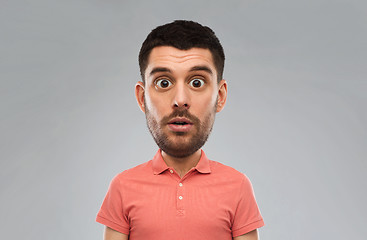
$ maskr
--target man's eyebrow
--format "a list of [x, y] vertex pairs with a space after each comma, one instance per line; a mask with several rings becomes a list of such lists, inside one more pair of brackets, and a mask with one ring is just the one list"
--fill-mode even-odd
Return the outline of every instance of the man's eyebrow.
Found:
[[167, 68], [163, 67], [155, 67], [157, 68], [153, 68], [152, 71], [148, 74], [151, 76], [156, 73], [159, 72], [166, 72], [171, 73], [171, 70]]
[[212, 70], [208, 67], [203, 65], [204, 66], [195, 66], [190, 69], [190, 71], [204, 71], [212, 75], [213, 74]]

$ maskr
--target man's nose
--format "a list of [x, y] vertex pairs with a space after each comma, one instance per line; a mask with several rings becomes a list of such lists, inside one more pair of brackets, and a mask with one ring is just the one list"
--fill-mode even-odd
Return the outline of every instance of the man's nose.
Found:
[[190, 98], [190, 93], [188, 88], [183, 85], [185, 84], [177, 84], [174, 94], [173, 103], [173, 107], [176, 108], [184, 108], [189, 109], [191, 105]]

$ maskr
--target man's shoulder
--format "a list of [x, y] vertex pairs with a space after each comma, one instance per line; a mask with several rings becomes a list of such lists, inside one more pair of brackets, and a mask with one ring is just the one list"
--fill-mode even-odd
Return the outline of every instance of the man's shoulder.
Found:
[[115, 176], [115, 179], [121, 180], [125, 179], [138, 178], [142, 176], [146, 176], [147, 174], [152, 173], [152, 160], [149, 160], [149, 161], [142, 163], [136, 166], [123, 171], [124, 172], [121, 172]]
[[229, 166], [217, 161], [209, 160], [210, 167], [213, 174], [218, 175], [227, 176], [231, 178], [232, 179], [236, 179], [241, 181], [247, 178], [245, 174], [230, 166]]

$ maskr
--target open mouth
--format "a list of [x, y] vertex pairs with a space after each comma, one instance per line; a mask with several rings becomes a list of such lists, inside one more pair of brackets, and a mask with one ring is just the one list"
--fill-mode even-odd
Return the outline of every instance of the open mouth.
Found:
[[190, 131], [190, 130], [193, 125], [193, 123], [189, 120], [186, 118], [178, 117], [180, 118], [175, 118], [170, 121], [169, 121], [168, 125], [170, 129], [174, 132], [186, 132]]
[[178, 122], [173, 122], [170, 124], [179, 125], [186, 125], [190, 123], [186, 122], [176, 121]]
[[169, 124], [180, 125], [186, 125], [190, 124], [191, 126], [192, 122], [186, 118], [182, 117], [177, 117], [175, 118], [170, 121], [169, 120]]

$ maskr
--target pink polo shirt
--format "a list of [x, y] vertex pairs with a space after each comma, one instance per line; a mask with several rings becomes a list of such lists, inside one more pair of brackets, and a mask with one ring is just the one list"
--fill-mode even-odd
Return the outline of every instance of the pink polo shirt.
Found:
[[159, 150], [152, 160], [120, 173], [113, 179], [97, 217], [96, 221], [122, 233], [129, 234], [131, 240], [207, 240], [219, 239], [224, 240], [229, 240], [263, 226], [264, 222], [257, 206], [250, 181], [245, 175], [232, 168], [208, 159], [202, 150], [201, 157], [196, 167], [192, 168], [182, 179], [173, 168], [168, 167], [164, 161]]

